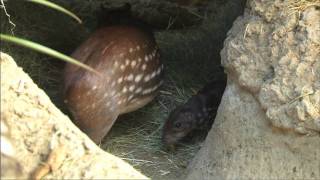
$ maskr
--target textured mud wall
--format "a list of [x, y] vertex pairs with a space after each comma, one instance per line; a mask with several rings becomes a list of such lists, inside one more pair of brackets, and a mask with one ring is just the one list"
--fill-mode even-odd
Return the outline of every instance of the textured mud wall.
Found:
[[228, 75], [228, 85], [222, 100], [215, 123], [202, 148], [188, 169], [189, 171], [187, 179], [280, 179], [320, 179], [320, 32], [320, 4], [314, 1], [313, 5], [300, 6], [300, 13], [293, 11], [294, 7], [291, 1], [273, 1], [269, 0], [257, 1], [247, 1], [247, 8], [244, 14], [236, 20], [226, 39], [224, 48], [221, 53], [222, 63]]
[[[6, 162], [1, 161], [1, 171], [7, 173], [1, 173], [1, 178], [12, 178], [19, 177], [26, 178], [32, 176], [37, 179], [41, 177], [59, 179], [63, 178], [70, 179], [110, 178], [115, 179], [147, 179], [128, 164], [112, 155], [105, 152], [99, 148], [85, 135], [64, 115], [53, 105], [47, 95], [35, 85], [31, 79], [17, 66], [12, 58], [6, 54], [0, 52], [1, 74], [1, 123], [7, 122], [7, 129], [1, 128], [1, 140], [5, 138], [9, 142], [11, 137], [12, 148], [16, 151], [10, 151], [1, 145], [1, 157], [6, 157]], [[15, 163], [18, 162], [22, 167], [15, 172], [11, 173], [13, 167], [20, 167]], [[10, 137], [7, 135], [10, 129]], [[22, 175], [17, 173], [22, 172]]]
[[258, 100], [261, 105], [262, 109], [266, 111], [266, 116], [275, 127], [291, 130], [304, 134], [316, 132], [320, 132], [320, 22], [320, 11], [313, 6], [307, 9], [300, 14], [292, 12], [289, 7], [290, 3], [283, 3], [270, 1], [260, 2], [250, 1], [249, 6], [255, 15], [246, 14], [235, 23], [225, 43], [225, 47], [222, 53], [222, 64], [227, 70], [230, 76], [233, 76], [239, 85], [252, 93]]

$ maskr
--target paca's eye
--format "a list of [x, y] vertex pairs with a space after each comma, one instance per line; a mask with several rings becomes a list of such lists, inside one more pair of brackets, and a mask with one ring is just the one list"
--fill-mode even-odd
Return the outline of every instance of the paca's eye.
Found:
[[179, 122], [178, 122], [173, 125], [177, 128], [180, 128], [181, 127], [181, 123]]

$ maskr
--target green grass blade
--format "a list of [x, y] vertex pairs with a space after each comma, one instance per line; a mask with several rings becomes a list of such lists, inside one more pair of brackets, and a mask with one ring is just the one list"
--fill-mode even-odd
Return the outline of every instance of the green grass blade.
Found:
[[70, 16], [80, 23], [81, 25], [82, 21], [78, 16], [77, 16], [73, 13], [66, 9], [56, 4], [46, 0], [26, 0], [28, 1], [42, 5], [43, 5], [56, 10], [66, 14]]
[[101, 74], [99, 73], [89, 66], [86, 65], [74, 59], [59, 52], [52, 49], [36, 43], [23, 39], [11, 36], [10, 35], [0, 34], [0, 40], [9, 42], [14, 43], [21, 46], [26, 47], [31, 49], [48, 55], [65, 61], [73, 64], [83, 68], [87, 70], [95, 73], [99, 75]]

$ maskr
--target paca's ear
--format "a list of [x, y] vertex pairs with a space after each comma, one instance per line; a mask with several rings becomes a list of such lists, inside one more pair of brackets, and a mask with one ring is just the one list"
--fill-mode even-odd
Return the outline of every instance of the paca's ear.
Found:
[[184, 106], [188, 109], [193, 110], [197, 110], [197, 109], [202, 107], [202, 102], [200, 98], [199, 94], [195, 95], [192, 95], [185, 104]]

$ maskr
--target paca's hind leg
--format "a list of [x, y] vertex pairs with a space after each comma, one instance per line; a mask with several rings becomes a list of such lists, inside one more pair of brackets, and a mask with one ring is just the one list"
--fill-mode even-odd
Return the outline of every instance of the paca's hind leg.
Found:
[[94, 118], [94, 121], [90, 122], [83, 121], [79, 120], [76, 120], [78, 125], [83, 132], [89, 136], [89, 138], [93, 140], [96, 144], [100, 144], [103, 139], [108, 133], [113, 125], [117, 118], [117, 115], [113, 115], [109, 114], [109, 116], [105, 115], [99, 115]]
[[111, 124], [107, 124], [107, 125], [100, 127], [95, 128], [97, 129], [90, 129], [90, 130], [86, 132], [89, 137], [97, 144], [100, 144], [104, 137], [107, 135], [115, 121], [116, 121], [117, 118], [110, 119], [110, 118], [106, 121], [112, 122]]
[[100, 143], [110, 130], [117, 118], [119, 114], [118, 110], [114, 108], [115, 103], [114, 99], [110, 98], [106, 105], [105, 101], [99, 100], [93, 97], [85, 96], [81, 100], [82, 103], [70, 102], [69, 107], [73, 115], [73, 122], [85, 133], [97, 144]]

